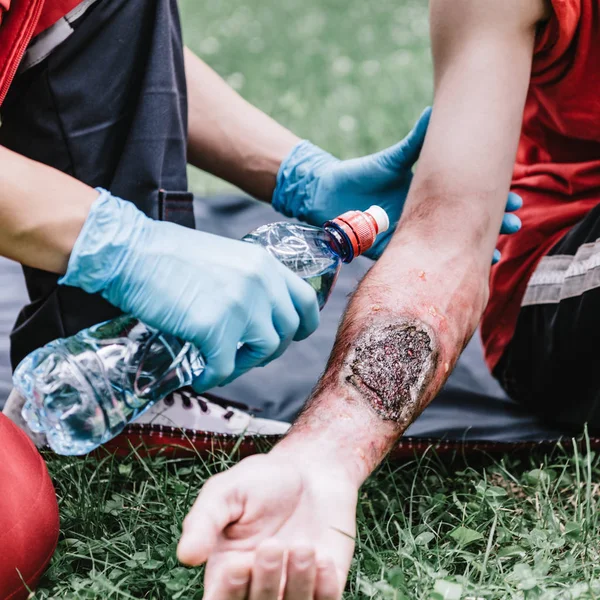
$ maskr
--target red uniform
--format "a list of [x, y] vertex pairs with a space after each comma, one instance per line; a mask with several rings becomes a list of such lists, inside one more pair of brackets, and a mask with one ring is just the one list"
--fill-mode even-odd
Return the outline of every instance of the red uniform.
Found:
[[0, 414], [0, 600], [21, 600], [27, 598], [29, 594], [23, 582], [33, 589], [49, 562], [56, 546], [59, 528], [58, 509], [55, 494], [44, 461], [31, 441], [12, 421]]
[[32, 37], [40, 33], [55, 23], [79, 4], [82, 0], [0, 0], [0, 104], [2, 103], [17, 71], [19, 64]]
[[524, 120], [512, 185], [512, 189], [523, 197], [525, 207], [518, 213], [523, 222], [523, 232], [500, 240], [502, 260], [492, 271], [490, 300], [482, 321], [482, 334], [488, 366], [494, 369], [513, 335], [526, 286], [538, 263], [563, 236], [595, 206], [600, 202], [600, 0], [553, 0], [554, 15], [538, 34], [533, 64], [532, 77], [524, 114]]

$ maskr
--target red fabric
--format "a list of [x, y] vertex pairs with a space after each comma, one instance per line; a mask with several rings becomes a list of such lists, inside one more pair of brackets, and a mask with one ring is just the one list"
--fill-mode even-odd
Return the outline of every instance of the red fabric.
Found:
[[79, 4], [82, 0], [0, 0], [0, 106], [4, 99], [28, 44], [33, 36], [39, 34], [57, 21]]
[[1, 17], [0, 28], [0, 104], [3, 102], [21, 59], [38, 23], [43, 6], [43, 0], [11, 0], [10, 10], [4, 12], [4, 6], [0, 12]]
[[538, 262], [560, 239], [563, 235], [600, 201], [600, 0], [552, 0], [555, 14], [539, 33], [534, 57], [531, 83], [525, 109], [522, 133], [513, 178], [512, 189], [523, 197], [525, 207], [518, 213], [523, 222], [523, 231], [513, 236], [504, 236], [499, 245], [503, 259], [491, 272], [491, 298], [483, 318], [482, 334], [488, 365], [493, 370], [513, 334], [526, 286]]
[[4, 12], [8, 10], [10, 7], [10, 0], [0, 0], [0, 25], [1, 25]]
[[0, 600], [19, 600], [28, 598], [28, 593], [19, 576], [19, 572], [29, 587], [33, 589], [48, 564], [56, 546], [59, 528], [58, 509], [54, 490], [43, 459], [27, 436], [7, 418], [0, 414]]

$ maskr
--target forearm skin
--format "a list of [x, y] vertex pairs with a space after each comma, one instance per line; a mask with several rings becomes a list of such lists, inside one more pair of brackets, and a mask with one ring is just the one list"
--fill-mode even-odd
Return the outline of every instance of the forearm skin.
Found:
[[[281, 444], [282, 448], [296, 448], [299, 443], [321, 461], [332, 460], [345, 470], [357, 486], [362, 483], [441, 388], [475, 329], [487, 296], [487, 268], [474, 264], [466, 270], [454, 268], [452, 260], [424, 252], [420, 245], [412, 250], [407, 245], [396, 252], [392, 261], [387, 252], [367, 276], [351, 302], [339, 332], [334, 351], [323, 376], [303, 414], [298, 419], [287, 438]], [[397, 259], [408, 267], [400, 274], [393, 264]]]
[[306, 408], [281, 445], [281, 450], [303, 454], [342, 470], [359, 486], [386, 455], [398, 439], [439, 391], [476, 328], [488, 299], [489, 268], [511, 179], [531, 69], [536, 23], [545, 16], [543, 0], [521, 3], [515, 0], [500, 3], [494, 0], [432, 0], [432, 41], [435, 69], [435, 101], [429, 129], [399, 227], [383, 255], [359, 287], [347, 310], [328, 367]]
[[[475, 330], [488, 300], [491, 257], [502, 217], [502, 205], [507, 189], [457, 193], [454, 181], [445, 192], [425, 164], [415, 178], [403, 219], [387, 250], [367, 275], [349, 304], [327, 367], [305, 410], [280, 446], [296, 453], [300, 444], [308, 457], [313, 451], [315, 460], [330, 461], [340, 469], [359, 487], [393, 447], [397, 440], [439, 392]], [[475, 209], [466, 217], [473, 202]]]
[[212, 69], [186, 48], [185, 53], [185, 64], [188, 95], [189, 130], [188, 153], [188, 162], [239, 187], [260, 200], [270, 202], [275, 188], [277, 175], [281, 163], [300, 139], [240, 96]]
[[2, 167], [0, 174], [0, 255], [29, 266], [60, 274], [65, 272], [73, 246], [81, 230], [93, 203], [98, 198], [98, 191], [61, 172], [0, 147], [0, 163]]

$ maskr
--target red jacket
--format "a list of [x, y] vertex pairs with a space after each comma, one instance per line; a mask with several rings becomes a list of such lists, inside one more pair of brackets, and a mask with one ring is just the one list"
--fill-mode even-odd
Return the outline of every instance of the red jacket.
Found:
[[45, 30], [64, 16], [79, 4], [81, 0], [0, 0], [0, 105], [2, 104], [18, 68], [20, 62], [32, 37]]
[[490, 301], [484, 315], [481, 329], [488, 365], [493, 369], [500, 359], [515, 330], [527, 284], [538, 263], [561, 238], [593, 208], [600, 202], [600, 0], [552, 0], [555, 15], [539, 32], [532, 70], [531, 84], [525, 108], [522, 132], [511, 188], [523, 197], [524, 207], [518, 213], [523, 223], [523, 230], [516, 235], [503, 237], [498, 246], [502, 253], [502, 260], [492, 269]]

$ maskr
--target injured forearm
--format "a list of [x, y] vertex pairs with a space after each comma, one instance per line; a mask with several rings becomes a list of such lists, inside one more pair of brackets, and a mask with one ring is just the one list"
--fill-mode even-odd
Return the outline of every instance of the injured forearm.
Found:
[[97, 191], [71, 177], [52, 168], [28, 159], [0, 146], [0, 163], [2, 167], [0, 174], [0, 255], [29, 266], [60, 274], [65, 272], [72, 249], [87, 217], [91, 206], [99, 195]]
[[382, 257], [361, 284], [346, 313], [325, 374], [304, 411], [281, 446], [310, 455], [321, 462], [331, 460], [360, 485], [439, 391], [475, 329], [487, 302], [490, 262], [512, 173], [529, 79], [536, 23], [544, 10], [524, 9], [514, 0], [499, 4], [493, 0], [460, 0], [459, 6], [447, 0], [432, 0], [432, 41], [436, 74], [436, 93], [432, 118], [417, 170], [399, 227]]
[[189, 120], [188, 162], [239, 187], [256, 198], [270, 202], [275, 187], [277, 174], [284, 158], [298, 142], [299, 138], [241, 97], [216, 73], [188, 49], [185, 49], [185, 63], [188, 92]]
[[[419, 243], [406, 243], [392, 254], [387, 252], [367, 276], [352, 300], [340, 328], [336, 344], [325, 373], [306, 408], [281, 446], [296, 447], [299, 442], [305, 453], [317, 452], [319, 461], [332, 460], [346, 469], [350, 477], [360, 485], [393, 446], [397, 439], [415, 419], [441, 388], [473, 331], [485, 304], [486, 290], [485, 272], [474, 265], [455, 268], [456, 255], [448, 255], [442, 258]], [[402, 269], [395, 267], [396, 260]]]

